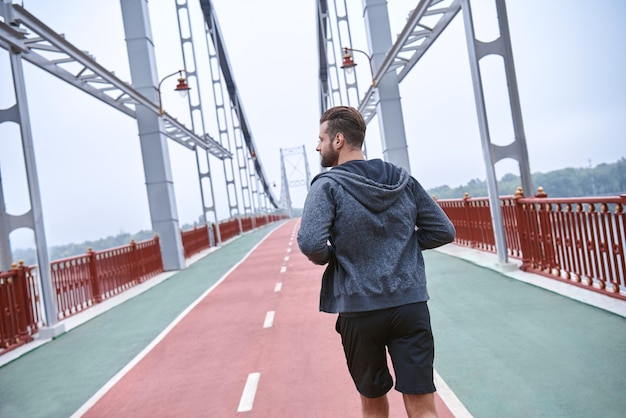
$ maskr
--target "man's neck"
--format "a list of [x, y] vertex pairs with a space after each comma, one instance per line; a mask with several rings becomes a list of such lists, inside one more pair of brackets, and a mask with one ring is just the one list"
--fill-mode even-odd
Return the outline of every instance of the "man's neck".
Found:
[[366, 159], [362, 151], [360, 150], [350, 150], [352, 151], [347, 151], [340, 154], [337, 165], [340, 165], [347, 162], [357, 160], [364, 160]]

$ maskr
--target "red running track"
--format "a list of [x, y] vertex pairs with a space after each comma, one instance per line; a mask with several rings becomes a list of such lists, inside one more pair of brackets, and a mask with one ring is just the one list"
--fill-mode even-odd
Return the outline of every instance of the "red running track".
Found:
[[[237, 267], [132, 368], [85, 413], [85, 417], [241, 417], [360, 417], [360, 401], [346, 368], [339, 335], [333, 330], [336, 316], [318, 312], [319, 285], [323, 267], [313, 265], [299, 252], [296, 241], [298, 220], [292, 220], [277, 228]], [[243, 412], [238, 411], [246, 382], [250, 373], [260, 373], [256, 393]], [[391, 417], [405, 416], [401, 395], [393, 390], [389, 393]], [[453, 416], [437, 395], [437, 406], [440, 418]], [[270, 311], [275, 312], [272, 326], [265, 327], [266, 317]]]

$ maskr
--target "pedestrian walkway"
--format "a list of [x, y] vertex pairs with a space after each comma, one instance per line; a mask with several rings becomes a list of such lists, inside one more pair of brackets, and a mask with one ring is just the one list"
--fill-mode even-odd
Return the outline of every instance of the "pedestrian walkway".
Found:
[[[156, 279], [155, 285], [81, 325], [79, 317], [70, 331], [0, 367], [0, 417], [66, 417], [73, 416], [169, 417], [240, 416], [275, 417], [358, 417], [359, 401], [346, 370], [338, 335], [333, 331], [335, 316], [316, 312], [321, 267], [312, 265], [300, 254], [295, 243], [298, 219], [250, 232], [201, 257], [185, 270]], [[625, 376], [626, 318], [572, 299], [441, 252], [429, 251], [425, 254], [431, 299], [430, 305], [436, 342], [435, 367], [442, 379], [438, 383], [441, 413], [481, 417], [622, 417], [626, 402], [621, 390]], [[403, 416], [400, 396], [391, 391], [392, 416]]]

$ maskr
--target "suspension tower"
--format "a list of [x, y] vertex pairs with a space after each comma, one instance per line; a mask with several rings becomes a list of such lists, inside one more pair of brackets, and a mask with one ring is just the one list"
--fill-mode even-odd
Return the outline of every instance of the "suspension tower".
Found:
[[293, 212], [290, 188], [303, 188], [308, 192], [310, 187], [311, 177], [305, 147], [303, 144], [301, 147], [281, 148], [281, 206], [287, 209], [290, 217], [293, 216]]

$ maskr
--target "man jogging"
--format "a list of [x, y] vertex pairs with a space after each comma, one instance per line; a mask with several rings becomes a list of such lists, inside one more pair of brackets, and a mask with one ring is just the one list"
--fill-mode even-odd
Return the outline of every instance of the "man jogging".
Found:
[[362, 149], [367, 124], [355, 108], [339, 106], [327, 110], [321, 118], [318, 151], [321, 157], [321, 165], [333, 169], [315, 176], [305, 202], [298, 237], [300, 250], [315, 264], [329, 264], [323, 273], [320, 297], [320, 311], [339, 314], [335, 328], [341, 336], [349, 372], [361, 397], [363, 417], [387, 417], [390, 411], [386, 394], [394, 384], [387, 365], [386, 349], [388, 349], [396, 376], [395, 389], [402, 393], [408, 417], [435, 417], [433, 370], [434, 347], [427, 304], [428, 297], [422, 250], [435, 248], [453, 241], [455, 228], [438, 205], [406, 170], [378, 159], [366, 161]]

